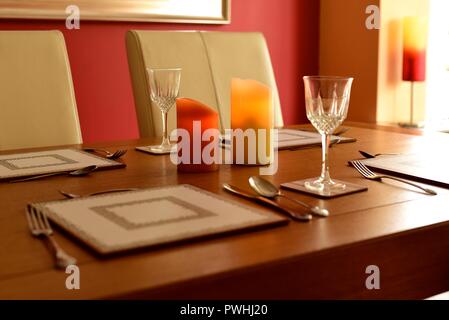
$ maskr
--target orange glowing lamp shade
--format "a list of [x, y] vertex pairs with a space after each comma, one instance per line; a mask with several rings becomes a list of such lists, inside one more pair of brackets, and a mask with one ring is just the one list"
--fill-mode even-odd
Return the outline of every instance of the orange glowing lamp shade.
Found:
[[[271, 130], [273, 127], [273, 106], [272, 93], [271, 88], [255, 80], [250, 80], [233, 78], [231, 84], [231, 128], [234, 134], [236, 129], [240, 129], [243, 131], [253, 128], [256, 133], [256, 141], [254, 145], [249, 144], [248, 139], [245, 138], [240, 149], [234, 135], [232, 139], [234, 163], [246, 165], [266, 165], [272, 163], [273, 149], [271, 138]], [[236, 161], [238, 152], [243, 152], [242, 158], [244, 160], [240, 163]], [[253, 153], [251, 158], [248, 153]], [[255, 159], [255, 163], [253, 163], [251, 159]]]
[[[219, 141], [219, 121], [218, 114], [215, 110], [200, 102], [192, 99], [184, 98], [178, 98], [176, 101], [177, 123], [177, 128], [185, 130], [188, 134], [189, 138], [188, 142], [189, 148], [185, 149], [178, 149], [178, 157], [184, 158], [182, 152], [186, 152], [188, 160], [180, 163], [177, 166], [178, 171], [195, 173], [215, 171], [218, 170], [218, 161], [210, 161], [210, 159], [216, 160], [219, 155], [214, 152], [220, 150]], [[203, 152], [206, 147], [206, 151], [209, 160], [205, 160]], [[216, 135], [207, 135], [207, 131], [210, 133], [216, 132]]]
[[426, 77], [426, 56], [428, 24], [426, 17], [405, 17], [403, 20], [403, 81], [425, 81]]

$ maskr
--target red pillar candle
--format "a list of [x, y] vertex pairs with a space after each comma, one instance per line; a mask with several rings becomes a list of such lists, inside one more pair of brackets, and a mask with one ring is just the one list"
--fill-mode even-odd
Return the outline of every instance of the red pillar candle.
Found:
[[[185, 130], [184, 133], [188, 133], [188, 141], [181, 141], [187, 137], [181, 136], [178, 141], [178, 152], [177, 157], [182, 162], [178, 164], [178, 171], [187, 172], [206, 172], [218, 170], [218, 156], [217, 151], [220, 151], [219, 140], [219, 126], [218, 113], [214, 110], [198, 101], [186, 98], [178, 98], [176, 102], [177, 120], [177, 128]], [[188, 159], [187, 164], [184, 160]], [[186, 148], [187, 144], [190, 147]]]
[[427, 19], [423, 17], [406, 17], [403, 21], [403, 81], [425, 81], [426, 75], [426, 58], [427, 36]]

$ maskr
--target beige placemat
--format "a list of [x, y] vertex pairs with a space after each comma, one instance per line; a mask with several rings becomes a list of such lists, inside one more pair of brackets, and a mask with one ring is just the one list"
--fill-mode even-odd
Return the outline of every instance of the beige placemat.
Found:
[[[279, 150], [294, 148], [308, 147], [313, 146], [321, 146], [321, 136], [319, 133], [313, 132], [304, 131], [292, 129], [285, 129], [281, 128], [283, 129], [278, 129], [278, 137], [277, 142]], [[355, 138], [334, 136], [331, 136], [331, 141], [333, 142], [339, 139], [339, 143], [345, 143], [354, 142], [357, 140]], [[222, 146], [226, 147], [230, 146], [230, 136], [222, 136]]]
[[32, 205], [45, 214], [53, 221], [90, 246], [100, 253], [105, 254], [137, 248], [164, 244], [263, 226], [273, 226], [287, 223], [288, 219], [265, 210], [258, 210], [233, 201], [222, 198], [217, 195], [189, 185], [177, 185], [89, 197], [35, 204]]
[[45, 151], [0, 155], [0, 180], [8, 180], [14, 178], [25, 177], [40, 174], [63, 172], [67, 172], [83, 168], [88, 166], [95, 165], [100, 169], [122, 167], [126, 166], [123, 163], [100, 157], [90, 153], [77, 149], [58, 149]]
[[449, 158], [443, 150], [439, 152], [425, 152], [418, 154], [409, 154], [391, 155], [379, 156], [375, 158], [362, 160], [360, 161], [375, 171], [385, 172], [389, 174], [402, 176], [413, 180], [417, 180], [429, 183], [433, 183], [447, 187], [449, 184], [449, 170], [447, 169]]

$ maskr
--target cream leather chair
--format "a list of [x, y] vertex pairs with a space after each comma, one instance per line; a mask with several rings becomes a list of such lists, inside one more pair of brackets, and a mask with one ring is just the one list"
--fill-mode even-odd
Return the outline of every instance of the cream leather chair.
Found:
[[46, 146], [81, 143], [82, 141], [70, 68], [64, 39], [62, 33], [58, 31], [0, 31], [0, 150]]
[[[271, 87], [273, 91], [275, 114], [275, 125], [280, 128], [283, 123], [278, 93], [268, 49], [263, 35], [259, 33], [215, 32], [191, 31], [129, 31], [126, 36], [127, 51], [139, 126], [141, 137], [160, 136], [162, 132], [162, 124], [160, 112], [157, 107], [151, 105], [148, 80], [146, 73], [146, 68], [169, 68], [182, 67], [180, 96], [196, 99], [214, 108], [219, 112], [221, 129], [230, 128], [230, 86], [232, 77], [257, 80]], [[176, 128], [175, 106], [169, 113], [169, 130]]]

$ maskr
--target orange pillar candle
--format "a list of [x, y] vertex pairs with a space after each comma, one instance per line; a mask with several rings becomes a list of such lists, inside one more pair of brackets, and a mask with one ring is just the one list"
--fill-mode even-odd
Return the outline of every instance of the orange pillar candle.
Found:
[[[187, 163], [180, 162], [177, 167], [178, 171], [187, 172], [206, 172], [218, 170], [218, 161], [204, 161], [203, 152], [207, 147], [207, 156], [211, 158], [215, 158], [220, 155], [215, 154], [215, 150], [220, 150], [219, 143], [219, 126], [218, 113], [211, 108], [195, 100], [186, 98], [178, 98], [176, 102], [177, 120], [177, 128], [186, 130], [189, 136], [188, 146], [188, 150], [178, 149], [178, 157], [183, 158], [182, 152], [187, 152]], [[205, 136], [204, 134], [207, 129], [212, 129], [217, 133], [214, 135]], [[214, 132], [209, 130], [209, 133]]]
[[426, 75], [426, 57], [427, 35], [427, 19], [423, 17], [407, 17], [403, 19], [403, 81], [425, 81]]
[[[231, 85], [231, 128], [233, 131], [232, 145], [234, 164], [255, 165], [266, 165], [272, 163], [273, 153], [273, 148], [271, 140], [271, 130], [273, 126], [273, 106], [271, 89], [267, 86], [255, 80], [249, 80], [233, 78]], [[255, 143], [251, 145], [246, 137], [243, 144], [235, 137], [235, 133], [239, 128], [244, 132], [249, 129], [253, 129], [255, 133]]]

